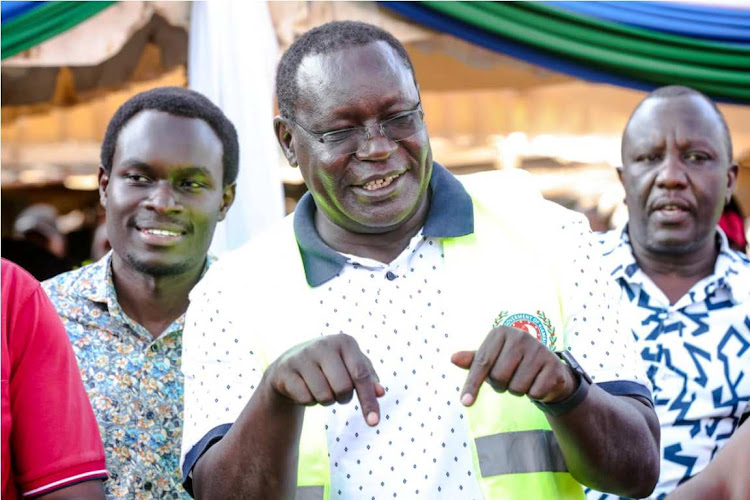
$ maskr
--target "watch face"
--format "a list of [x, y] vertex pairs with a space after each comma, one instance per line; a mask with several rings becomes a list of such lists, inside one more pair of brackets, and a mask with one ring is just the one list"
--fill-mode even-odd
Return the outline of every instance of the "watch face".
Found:
[[593, 383], [591, 378], [568, 350], [566, 350], [557, 352], [558, 356], [566, 363], [570, 366], [574, 373], [578, 375], [584, 380], [586, 380], [589, 384]]

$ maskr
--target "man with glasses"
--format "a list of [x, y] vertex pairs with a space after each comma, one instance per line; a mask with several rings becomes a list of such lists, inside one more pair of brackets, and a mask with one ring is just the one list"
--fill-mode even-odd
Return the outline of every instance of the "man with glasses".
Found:
[[481, 184], [469, 192], [446, 170], [433, 160], [412, 65], [403, 46], [387, 32], [363, 23], [335, 22], [313, 29], [294, 43], [279, 64], [277, 83], [280, 113], [273, 125], [289, 164], [299, 167], [310, 193], [301, 199], [294, 216], [217, 263], [192, 292], [184, 339], [183, 368], [186, 377], [183, 473], [185, 487], [197, 498], [412, 498], [583, 498], [581, 483], [630, 496], [648, 495], [658, 476], [658, 429], [646, 377], [626, 336], [620, 333], [616, 310], [609, 308], [607, 280], [599, 275], [584, 219], [544, 201], [533, 189], [515, 184], [491, 191]]
[[[324, 133], [317, 133], [306, 128], [289, 117], [288, 121], [299, 127], [315, 138], [321, 143], [326, 144], [329, 150], [340, 155], [350, 155], [358, 152], [362, 145], [375, 137], [368, 127], [345, 128]], [[423, 129], [424, 114], [421, 108], [421, 103], [418, 103], [414, 109], [405, 111], [378, 123], [378, 128], [381, 134], [395, 143], [413, 136]]]

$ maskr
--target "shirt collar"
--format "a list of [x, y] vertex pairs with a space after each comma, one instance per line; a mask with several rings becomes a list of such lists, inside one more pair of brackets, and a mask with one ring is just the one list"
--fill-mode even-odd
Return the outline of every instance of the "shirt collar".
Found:
[[[703, 289], [708, 295], [720, 287], [726, 286], [736, 301], [741, 302], [750, 299], [750, 259], [729, 247], [728, 239], [722, 229], [717, 227], [717, 237], [719, 244], [719, 251], [712, 275], [701, 282], [706, 285]], [[601, 240], [604, 258], [616, 263], [610, 274], [616, 280], [622, 279], [629, 283], [643, 285], [642, 280], [637, 277], [635, 273], [640, 269], [635, 259], [630, 242], [626, 224], [622, 227], [602, 235]]]
[[603, 254], [605, 258], [615, 264], [611, 270], [611, 277], [616, 280], [623, 279], [629, 282], [633, 282], [635, 274], [639, 269], [630, 245], [629, 236], [627, 230], [627, 223], [625, 225], [615, 230], [602, 234], [600, 240], [603, 245]]
[[717, 226], [717, 231], [720, 244], [720, 249], [715, 266], [714, 274], [719, 277], [719, 282], [717, 286], [726, 283], [736, 301], [742, 302], [750, 299], [750, 259], [741, 253], [731, 249], [728, 239], [725, 233], [721, 228]]
[[[77, 281], [84, 284], [80, 291], [81, 295], [87, 299], [95, 302], [107, 304], [109, 310], [117, 309], [119, 307], [116, 290], [114, 286], [112, 268], [112, 251], [110, 250], [107, 254], [98, 261], [84, 268], [85, 278]], [[202, 277], [209, 267], [215, 262], [216, 258], [212, 255], [208, 255], [204, 268], [201, 274]]]
[[96, 262], [84, 268], [85, 279], [78, 281], [84, 284], [81, 294], [85, 298], [94, 302], [105, 303], [110, 306], [111, 302], [116, 303], [116, 293], [114, 287], [111, 268], [112, 250]]
[[[422, 230], [424, 236], [438, 238], [458, 237], [473, 233], [474, 229], [473, 207], [471, 198], [462, 185], [455, 177], [437, 162], [433, 162], [433, 169], [430, 181], [431, 199], [426, 220]], [[294, 215], [294, 228], [308, 284], [312, 287], [318, 286], [333, 278], [346, 264], [348, 258], [329, 247], [320, 237], [315, 228], [314, 219], [316, 207], [313, 199], [308, 191], [300, 200]]]

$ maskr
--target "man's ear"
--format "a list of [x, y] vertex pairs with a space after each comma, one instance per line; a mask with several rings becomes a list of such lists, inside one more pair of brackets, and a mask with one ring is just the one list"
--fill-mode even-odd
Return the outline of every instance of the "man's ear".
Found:
[[286, 158], [290, 166], [297, 167], [298, 165], [293, 143], [293, 136], [291, 132], [291, 127], [287, 119], [279, 115], [274, 118], [274, 128], [276, 137], [284, 155]]
[[618, 176], [618, 180], [619, 179], [622, 185], [623, 181], [623, 166], [618, 166], [617, 165], [616, 170]]
[[736, 163], [732, 163], [728, 168], [727, 177], [727, 190], [725, 202], [725, 205], [729, 203], [731, 199], [733, 193], [736, 186], [738, 175], [739, 168]]
[[231, 184], [223, 187], [222, 199], [218, 218], [219, 222], [224, 220], [229, 209], [233, 203], [235, 198], [236, 190], [236, 183]]
[[102, 207], [106, 209], [107, 195], [107, 189], [109, 181], [109, 175], [106, 171], [103, 166], [99, 166], [98, 176], [100, 203]]
[[[624, 167], [625, 166], [621, 165], [615, 168], [621, 185], [625, 190], [625, 186], [623, 178], [623, 171]], [[627, 192], [625, 192], [625, 196], [622, 201], [623, 204], [627, 205]]]

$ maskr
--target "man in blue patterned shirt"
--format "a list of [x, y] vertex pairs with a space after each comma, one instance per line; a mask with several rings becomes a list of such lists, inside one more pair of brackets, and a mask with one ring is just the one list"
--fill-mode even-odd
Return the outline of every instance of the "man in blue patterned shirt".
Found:
[[[717, 223], [725, 204], [730, 200], [739, 169], [732, 161], [731, 139], [724, 118], [714, 104], [701, 93], [685, 87], [671, 86], [657, 89], [636, 108], [626, 127], [622, 142], [622, 168], [619, 173], [625, 190], [630, 219], [626, 227], [602, 235], [604, 261], [621, 290], [623, 303], [630, 314], [632, 329], [653, 386], [655, 407], [661, 423], [661, 476], [653, 497], [660, 498], [702, 470], [735, 431], [750, 405], [750, 262], [746, 256], [731, 249]], [[606, 498], [597, 492], [589, 492], [588, 499]]]
[[46, 281], [44, 285], [66, 327], [77, 356], [82, 376], [100, 426], [111, 478], [106, 484], [108, 498], [184, 498], [179, 467], [183, 403], [183, 378], [180, 370], [184, 313], [188, 305], [188, 294], [208, 266], [207, 253], [216, 223], [223, 219], [233, 200], [238, 169], [238, 142], [234, 127], [221, 110], [202, 95], [184, 88], [166, 87], [140, 93], [121, 106], [109, 123], [101, 151], [99, 178], [100, 201], [106, 212], [106, 231], [113, 250], [96, 263]]

